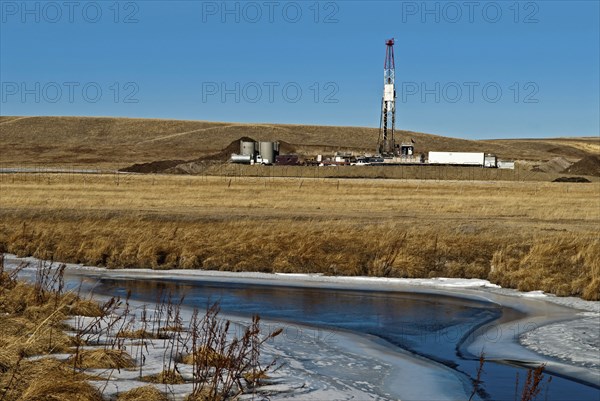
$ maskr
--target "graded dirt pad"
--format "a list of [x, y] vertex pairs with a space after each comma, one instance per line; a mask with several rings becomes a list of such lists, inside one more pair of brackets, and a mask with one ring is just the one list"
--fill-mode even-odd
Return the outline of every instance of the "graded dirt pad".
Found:
[[592, 155], [584, 158], [570, 166], [563, 171], [564, 173], [575, 174], [587, 175], [594, 176], [600, 176], [600, 157], [596, 155]]

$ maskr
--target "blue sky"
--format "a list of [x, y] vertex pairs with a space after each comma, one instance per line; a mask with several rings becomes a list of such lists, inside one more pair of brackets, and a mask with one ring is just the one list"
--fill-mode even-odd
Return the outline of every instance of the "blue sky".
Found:
[[396, 38], [397, 128], [465, 138], [549, 137], [554, 136], [598, 136], [600, 131], [600, 54], [599, 1], [456, 1], [386, 1], [246, 1], [242, 2], [200, 1], [122, 1], [25, 2], [1, 0], [0, 70], [2, 115], [69, 115], [165, 118], [221, 121], [360, 126], [379, 127], [386, 38]]

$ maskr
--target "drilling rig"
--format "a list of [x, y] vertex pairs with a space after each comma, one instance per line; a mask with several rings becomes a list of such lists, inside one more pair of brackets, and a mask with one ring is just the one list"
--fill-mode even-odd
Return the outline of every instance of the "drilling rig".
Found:
[[395, 82], [394, 42], [393, 38], [386, 41], [386, 54], [384, 66], [384, 87], [382, 101], [382, 106], [380, 122], [380, 130], [378, 142], [378, 152], [380, 156], [387, 157], [393, 157], [397, 155], [397, 152], [394, 135], [395, 125], [395, 101], [396, 97]]

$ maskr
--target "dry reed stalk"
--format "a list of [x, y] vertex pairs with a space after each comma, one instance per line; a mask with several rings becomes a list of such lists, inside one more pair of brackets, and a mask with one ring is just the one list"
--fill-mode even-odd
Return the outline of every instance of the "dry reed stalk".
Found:
[[537, 397], [545, 386], [547, 388], [552, 380], [551, 375], [544, 383], [544, 374], [545, 364], [543, 364], [532, 370], [527, 370], [527, 376], [522, 389], [520, 401], [533, 401], [537, 399]]

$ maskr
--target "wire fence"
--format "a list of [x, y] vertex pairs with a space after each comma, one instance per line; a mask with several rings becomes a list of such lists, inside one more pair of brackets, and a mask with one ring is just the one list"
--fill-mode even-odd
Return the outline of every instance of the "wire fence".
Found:
[[[236, 180], [285, 180], [300, 181], [308, 179], [381, 179], [406, 180], [453, 181], [512, 181], [517, 182], [534, 181], [549, 182], [566, 175], [559, 173], [536, 171], [518, 166], [513, 169], [486, 168], [473, 166], [417, 165], [328, 166], [255, 166], [226, 163], [207, 163], [197, 165], [188, 171], [177, 171], [169, 176], [198, 180], [220, 178], [227, 181]], [[20, 166], [0, 164], [0, 184], [7, 184], [23, 181], [49, 184], [55, 181], [84, 183], [96, 175], [111, 176], [117, 186], [135, 177], [164, 175], [163, 173], [145, 174], [103, 168], [60, 167], [45, 165], [26, 165]], [[599, 181], [593, 177], [591, 181]]]

